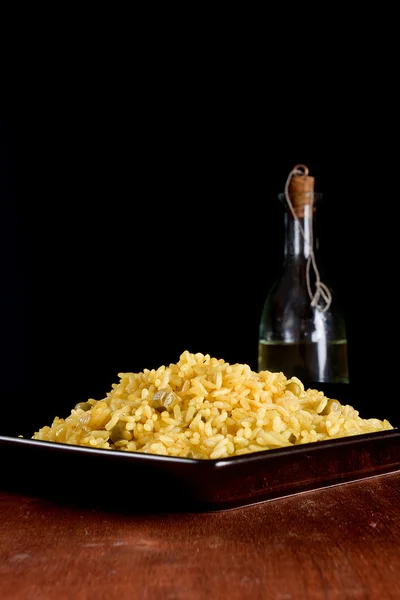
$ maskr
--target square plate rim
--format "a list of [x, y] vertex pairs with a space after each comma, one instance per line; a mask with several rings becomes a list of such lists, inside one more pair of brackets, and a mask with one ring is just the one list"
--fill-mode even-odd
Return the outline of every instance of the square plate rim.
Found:
[[0, 435], [0, 447], [7, 444], [29, 448], [38, 448], [52, 452], [79, 454], [103, 457], [129, 462], [172, 464], [185, 466], [208, 465], [213, 468], [231, 468], [236, 465], [263, 462], [269, 462], [282, 457], [317, 453], [337, 447], [348, 447], [363, 446], [367, 443], [372, 443], [381, 439], [399, 438], [400, 444], [400, 427], [392, 429], [340, 437], [301, 444], [293, 446], [288, 446], [240, 455], [214, 459], [200, 459], [169, 456], [139, 452], [129, 452], [121, 450], [96, 448], [46, 440], [37, 440], [15, 436]]

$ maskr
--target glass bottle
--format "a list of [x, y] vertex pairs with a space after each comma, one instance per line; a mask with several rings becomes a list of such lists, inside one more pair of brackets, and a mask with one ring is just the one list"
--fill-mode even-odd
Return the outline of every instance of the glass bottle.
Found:
[[259, 333], [258, 369], [284, 373], [288, 377], [297, 376], [306, 387], [320, 390], [330, 397], [350, 400], [347, 335], [345, 320], [334, 293], [321, 279], [316, 256], [315, 212], [323, 194], [314, 192], [314, 178], [309, 176], [307, 167], [297, 164], [290, 174], [283, 193], [278, 196], [285, 206], [284, 261], [280, 276], [272, 287], [266, 299], [260, 322]]

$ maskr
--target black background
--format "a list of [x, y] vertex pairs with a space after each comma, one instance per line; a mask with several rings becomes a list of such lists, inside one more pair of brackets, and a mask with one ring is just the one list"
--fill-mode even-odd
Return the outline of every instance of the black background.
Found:
[[310, 93], [308, 111], [299, 110], [294, 97], [278, 111], [253, 89], [238, 96], [218, 95], [211, 84], [203, 90], [193, 85], [185, 93], [171, 94], [161, 88], [148, 95], [102, 94], [103, 87], [86, 96], [79, 83], [70, 89], [59, 83], [48, 97], [29, 105], [27, 112], [5, 111], [1, 122], [1, 371], [2, 403], [15, 414], [23, 410], [38, 420], [66, 414], [77, 401], [103, 397], [121, 372], [142, 370], [177, 361], [184, 350], [207, 353], [230, 362], [245, 362], [257, 368], [258, 325], [266, 294], [279, 271], [283, 255], [283, 211], [277, 199], [294, 164], [306, 163], [323, 197], [316, 219], [322, 264], [343, 307], [348, 327], [351, 382], [355, 406], [366, 416], [398, 418], [400, 401], [398, 374], [398, 261], [397, 190], [398, 168], [392, 142], [398, 128], [394, 116], [381, 105], [361, 103], [362, 93], [338, 112], [336, 100], [326, 107], [326, 96]]

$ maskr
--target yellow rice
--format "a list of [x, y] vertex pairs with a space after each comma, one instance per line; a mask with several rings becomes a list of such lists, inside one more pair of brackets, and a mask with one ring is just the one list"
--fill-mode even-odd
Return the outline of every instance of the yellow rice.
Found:
[[[78, 404], [66, 418], [55, 417], [51, 425], [43, 427], [33, 435], [33, 439], [105, 449], [114, 449], [160, 455], [201, 459], [215, 459], [342, 437], [393, 429], [389, 421], [374, 418], [362, 419], [355, 408], [327, 398], [320, 390], [304, 389], [303, 383], [295, 377], [289, 379], [282, 373], [274, 373], [267, 371], [253, 372], [247, 364], [232, 364], [200, 353], [194, 354], [184, 350], [177, 363], [137, 373], [119, 373], [119, 383], [114, 383], [110, 392], [101, 400], [89, 399], [83, 408]], [[154, 408], [157, 396], [169, 395], [174, 399], [173, 406]]]

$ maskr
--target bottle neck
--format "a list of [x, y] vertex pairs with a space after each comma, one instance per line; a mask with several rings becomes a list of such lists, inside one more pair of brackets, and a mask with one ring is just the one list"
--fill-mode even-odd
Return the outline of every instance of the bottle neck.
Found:
[[295, 261], [308, 260], [311, 254], [312, 248], [315, 247], [315, 218], [312, 214], [310, 206], [306, 206], [303, 215], [299, 216], [295, 219], [291, 213], [287, 211], [285, 213], [284, 249], [284, 255], [286, 262]]

